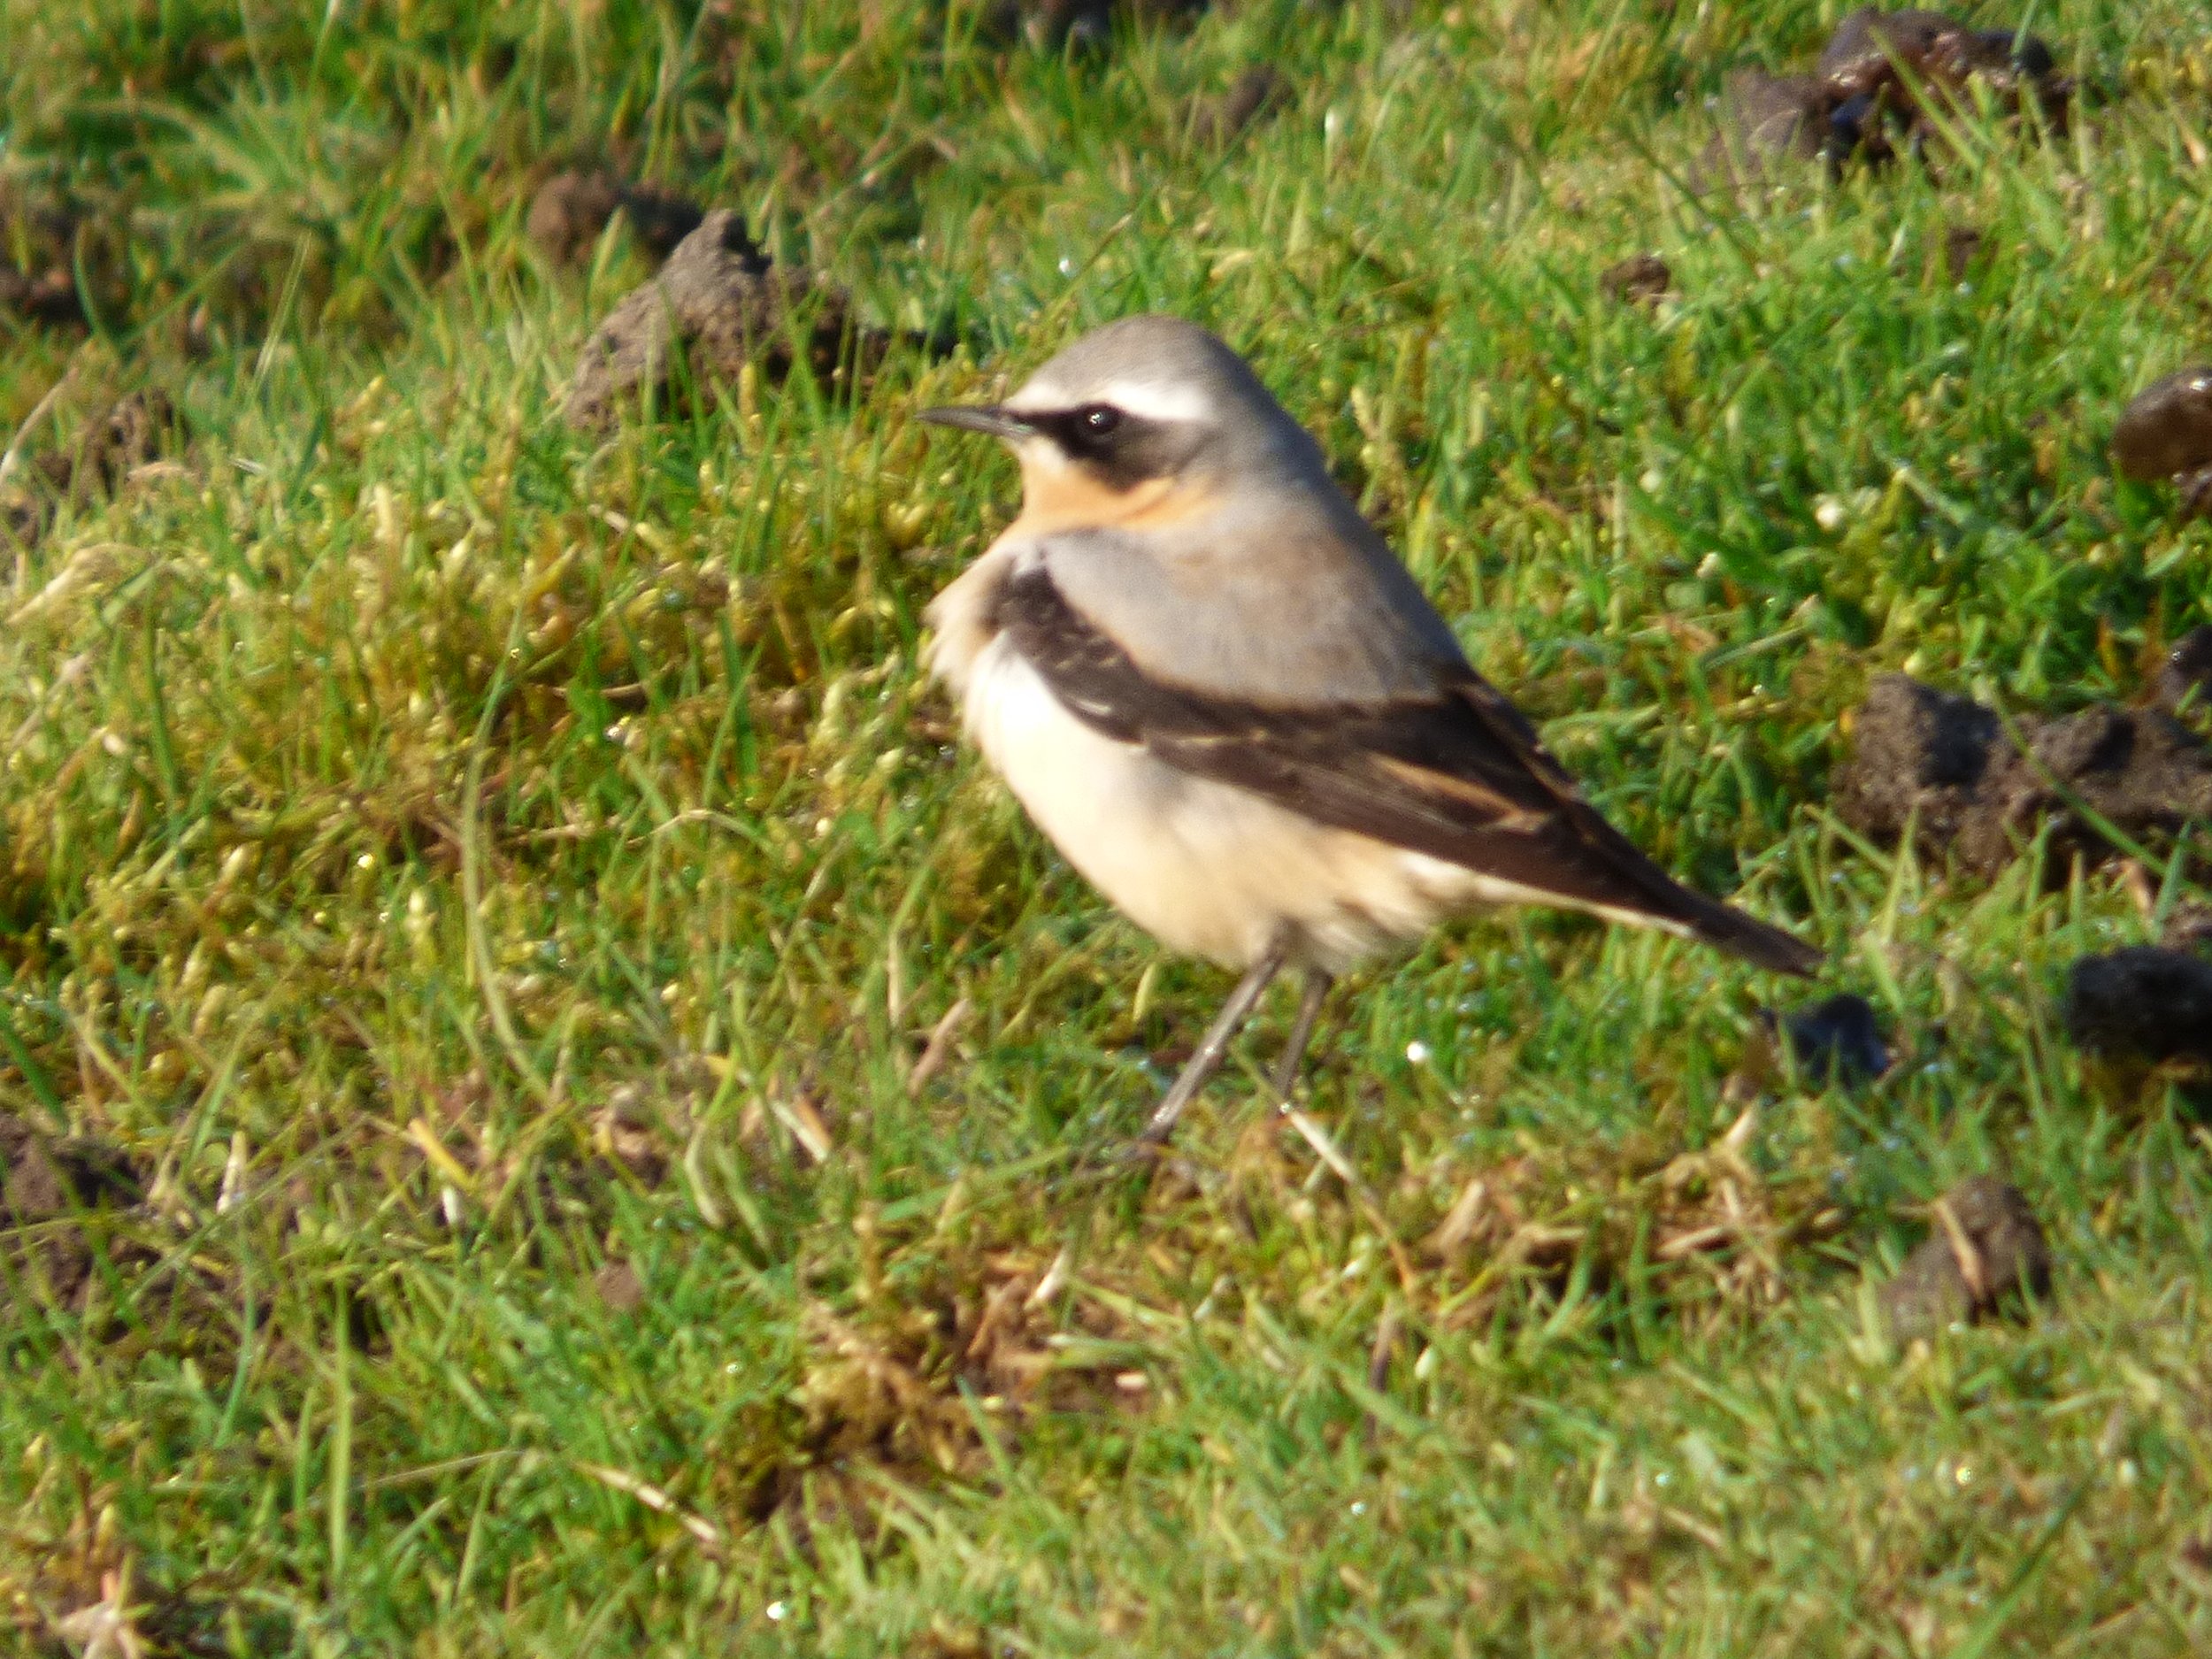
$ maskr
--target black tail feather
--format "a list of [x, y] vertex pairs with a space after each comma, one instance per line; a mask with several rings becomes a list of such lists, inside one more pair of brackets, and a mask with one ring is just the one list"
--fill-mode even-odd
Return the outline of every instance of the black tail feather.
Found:
[[1686, 888], [1680, 890], [1691, 901], [1686, 918], [1697, 938], [1763, 968], [1802, 978], [1812, 978], [1827, 959], [1822, 951], [1786, 932], [1730, 906]]

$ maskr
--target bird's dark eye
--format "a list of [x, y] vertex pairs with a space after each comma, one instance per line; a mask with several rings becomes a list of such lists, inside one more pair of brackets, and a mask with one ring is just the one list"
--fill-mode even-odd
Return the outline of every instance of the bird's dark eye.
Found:
[[1115, 466], [1127, 461], [1133, 449], [1144, 449], [1152, 424], [1110, 403], [1100, 402], [1077, 404], [1030, 419], [1036, 428], [1049, 437], [1064, 454], [1094, 469]]

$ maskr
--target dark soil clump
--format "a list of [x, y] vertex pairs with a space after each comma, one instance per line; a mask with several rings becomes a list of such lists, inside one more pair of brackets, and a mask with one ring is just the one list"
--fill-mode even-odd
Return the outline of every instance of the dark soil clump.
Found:
[[2032, 101], [2045, 126], [2065, 132], [2074, 88], [2044, 41], [2004, 28], [1975, 29], [1939, 12], [1912, 10], [1891, 12], [1866, 6], [1843, 19], [1809, 75], [1775, 75], [1755, 68], [1732, 75], [1718, 107], [1720, 130], [1697, 164], [1698, 188], [1758, 182], [1788, 159], [1824, 160], [1832, 174], [1851, 160], [1881, 164], [1901, 153], [1925, 154], [1939, 144], [1941, 119], [1972, 111], [1978, 89], [1998, 109], [2016, 113]]
[[42, 464], [58, 489], [82, 499], [95, 492], [112, 495], [127, 479], [131, 472], [157, 459], [166, 447], [178, 421], [174, 405], [164, 391], [151, 388], [122, 396], [88, 424], [74, 449], [48, 456]]
[[2085, 1050], [2117, 1059], [2212, 1061], [2212, 962], [2184, 950], [2160, 947], [2137, 947], [2078, 960], [2070, 969], [2062, 1005], [2063, 1022], [2070, 1035]]
[[2161, 379], [2132, 399], [2116, 424], [2111, 444], [2113, 457], [2123, 475], [2140, 482], [2173, 482], [2180, 492], [2182, 517], [2212, 516], [2212, 365], [2196, 365]]
[[81, 508], [119, 491], [135, 470], [154, 461], [168, 448], [178, 424], [175, 408], [165, 392], [151, 388], [121, 396], [85, 423], [73, 443], [50, 450], [31, 461], [20, 483], [11, 482], [0, 490], [0, 519], [19, 540], [32, 541], [45, 529], [58, 504], [66, 503]]
[[2103, 706], [2055, 719], [2024, 723], [2028, 755], [2008, 754], [1993, 775], [1992, 799], [1962, 850], [1985, 870], [2001, 867], [2043, 819], [2055, 823], [2052, 846], [2096, 862], [2115, 851], [2088, 814], [2075, 811], [2070, 795], [2131, 839], [2172, 835], [2190, 822], [2212, 815], [2212, 753], [2185, 728], [2161, 711]]
[[1966, 698], [1951, 695], [1903, 675], [1878, 678], [1855, 718], [1853, 756], [1839, 770], [1832, 784], [1834, 808], [1847, 824], [1885, 841], [1895, 841], [1917, 812], [1916, 829], [1923, 843], [1941, 846], [1955, 841], [1977, 803], [1993, 750], [2001, 739], [2001, 725], [1993, 712]]
[[1101, 48], [1110, 37], [1114, 6], [1111, 0], [1002, 0], [987, 16], [986, 26], [989, 37], [1007, 45], [1024, 41], [1038, 50], [1059, 51], [1071, 45], [1080, 48]]
[[657, 259], [664, 259], [704, 220], [704, 211], [684, 197], [627, 181], [609, 170], [566, 170], [547, 180], [532, 197], [526, 228], [532, 242], [556, 265], [576, 265], [587, 260], [611, 219], [621, 213], [636, 240]]
[[1949, 280], [1955, 283], [1964, 280], [1972, 270], [1985, 256], [1988, 250], [1988, 239], [1982, 230], [1970, 227], [1954, 227], [1946, 232], [1944, 254], [1946, 273]]
[[1836, 162], [1852, 145], [1837, 150], [1830, 123], [1834, 105], [1818, 81], [1809, 76], [1777, 76], [1755, 67], [1731, 74], [1717, 107], [1720, 128], [1694, 167], [1694, 185], [1700, 190], [1762, 183], [1777, 172], [1779, 164], [1824, 157]]
[[70, 208], [12, 186], [0, 184], [0, 309], [34, 324], [82, 325], [86, 319], [75, 269], [76, 251], [81, 231], [81, 217]]
[[2058, 134], [2067, 131], [2073, 91], [2072, 81], [2058, 73], [2054, 52], [2041, 38], [2003, 28], [1975, 29], [1942, 12], [1915, 10], [1886, 13], [1870, 6], [1853, 12], [1839, 24], [1815, 69], [1832, 108], [1832, 125], [1839, 134], [1847, 131], [1867, 158], [1880, 160], [1901, 151], [1924, 153], [1940, 143], [1940, 120], [1971, 113], [1978, 92], [2001, 111], [2016, 115], [2032, 101], [2044, 125]]
[[2154, 683], [2154, 695], [2159, 707], [2173, 714], [2193, 713], [2200, 717], [2212, 712], [2212, 626], [2200, 626], [2175, 645]]
[[2212, 950], [2212, 904], [2196, 901], [2183, 901], [2172, 909], [2161, 933], [2160, 943], [2169, 950]]
[[1053, 51], [1102, 49], [1110, 42], [1116, 19], [1125, 18], [1141, 22], [1190, 20], [1208, 9], [1209, 0], [1001, 0], [986, 15], [985, 27], [987, 36], [1007, 45], [1024, 41], [1037, 50]]
[[77, 1218], [88, 1211], [126, 1209], [138, 1202], [143, 1183], [127, 1157], [118, 1149], [90, 1139], [54, 1136], [20, 1118], [0, 1114], [0, 1255], [8, 1265], [0, 1285], [18, 1277], [61, 1302], [74, 1301], [92, 1271], [96, 1255]]
[[1901, 1341], [1927, 1335], [1955, 1322], [1976, 1320], [2021, 1307], [2028, 1294], [2039, 1299], [2048, 1293], [2052, 1265], [2049, 1245], [2024, 1194], [2016, 1187], [1990, 1176], [1975, 1176], [1958, 1183], [1932, 1206], [1935, 1227], [1878, 1293], [1878, 1302], [1893, 1338]]
[[1673, 274], [1666, 261], [1655, 254], [1643, 252], [1609, 267], [1599, 278], [1600, 291], [1609, 299], [1618, 303], [1654, 306], [1674, 291]]
[[1839, 24], [1816, 67], [1818, 77], [1841, 105], [1865, 100], [1863, 127], [1877, 120], [1901, 127], [1907, 140], [1918, 146], [1933, 134], [1930, 116], [1970, 109], [1970, 85], [1978, 82], [2000, 107], [2016, 111], [2029, 96], [2055, 131], [2064, 131], [2072, 92], [2071, 81], [2057, 73], [2055, 55], [2041, 38], [2003, 28], [1974, 29], [1939, 12], [1912, 10], [1887, 13], [1869, 6], [1852, 12]]
[[1866, 1082], [1887, 1071], [1892, 1059], [1871, 1005], [1855, 994], [1839, 994], [1807, 1008], [1786, 1014], [1764, 1016], [1786, 1044], [1800, 1071], [1817, 1081]]
[[626, 1315], [634, 1313], [642, 1307], [646, 1299], [643, 1286], [634, 1267], [626, 1262], [611, 1262], [602, 1267], [594, 1276], [593, 1286], [602, 1302], [612, 1312]]
[[841, 378], [849, 364], [863, 373], [882, 360], [890, 336], [858, 324], [845, 294], [789, 267], [777, 267], [750, 239], [738, 213], [718, 209], [679, 244], [658, 275], [624, 297], [587, 342], [563, 410], [571, 423], [587, 430], [604, 429], [626, 405], [675, 389], [680, 363], [687, 363], [691, 384], [703, 390], [714, 381], [733, 382], [748, 363], [757, 362], [768, 379], [781, 381], [801, 356], [825, 381]]
[[1194, 140], [1209, 147], [1224, 145], [1262, 118], [1273, 114], [1289, 102], [1293, 88], [1287, 79], [1271, 66], [1259, 65], [1245, 70], [1226, 91], [1216, 97], [1199, 99], [1194, 104], [1190, 125]]
[[11, 265], [0, 265], [0, 307], [31, 322], [52, 325], [81, 324], [85, 319], [74, 273], [65, 266], [51, 266], [27, 273]]
[[1901, 675], [1878, 679], [1857, 715], [1854, 754], [1837, 769], [1832, 784], [1834, 809], [1847, 824], [1876, 840], [1893, 844], [1911, 827], [1918, 849], [1985, 875], [2001, 869], [2048, 823], [2055, 872], [2063, 873], [2071, 856], [2097, 863], [2118, 852], [2096, 820], [2134, 840], [2172, 835], [2191, 821], [2212, 818], [2212, 751], [2188, 729], [2162, 710], [2097, 706], [2069, 716], [2021, 720], [2024, 751], [2005, 734], [1994, 712]]

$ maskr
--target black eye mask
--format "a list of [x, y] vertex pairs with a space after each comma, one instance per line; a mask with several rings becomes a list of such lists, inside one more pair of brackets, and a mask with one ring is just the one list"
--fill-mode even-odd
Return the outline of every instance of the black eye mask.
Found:
[[1086, 403], [1064, 411], [1023, 413], [1024, 421], [1108, 487], [1122, 490], [1176, 471], [1195, 449], [1195, 434], [1184, 424], [1152, 420], [1103, 403]]

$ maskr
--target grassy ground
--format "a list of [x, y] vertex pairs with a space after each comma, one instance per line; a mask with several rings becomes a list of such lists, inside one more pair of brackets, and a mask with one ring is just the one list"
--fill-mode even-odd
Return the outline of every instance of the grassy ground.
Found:
[[[0, 1293], [0, 1628], [34, 1654], [91, 1639], [104, 1594], [150, 1651], [249, 1653], [2177, 1655], [2212, 1641], [2212, 1165], [2171, 1081], [2085, 1069], [2053, 1015], [2063, 964], [2155, 933], [2116, 873], [1964, 880], [1855, 841], [1824, 806], [1847, 709], [1886, 668], [2032, 710], [2132, 694], [2162, 644], [2212, 614], [2211, 536], [2110, 473], [2104, 437], [2129, 392], [2212, 344], [2205, 19], [2187, 0], [2055, 0], [2032, 19], [2107, 101], [2043, 148], [1970, 124], [1952, 165], [1696, 207], [1677, 189], [1728, 65], [1809, 58], [1840, 2], [1243, 5], [1078, 63], [980, 40], [972, 4], [580, 5], [8, 0], [1, 167], [14, 189], [72, 194], [92, 328], [8, 326], [0, 434], [69, 375], [23, 453], [65, 448], [104, 395], [154, 385], [181, 411], [165, 461], [64, 509], [0, 576], [0, 1110], [118, 1174], [16, 1242]], [[1251, 354], [1460, 629], [1613, 816], [1672, 868], [1801, 927], [1888, 1021], [1901, 1064], [1856, 1093], [1779, 1078], [1735, 1139], [1760, 1002], [1796, 993], [1694, 948], [1541, 916], [1469, 925], [1348, 985], [1310, 1075], [1310, 1104], [1360, 1178], [1352, 1194], [1260, 1099], [1286, 993], [1182, 1137], [1218, 1180], [1100, 1187], [1080, 1160], [1129, 1132], [1225, 987], [1110, 917], [964, 754], [915, 667], [921, 607], [1011, 513], [1011, 467], [910, 420], [917, 404], [982, 394], [1097, 321], [1156, 307], [1203, 319]], [[580, 438], [553, 408], [589, 322], [646, 267], [617, 234], [582, 275], [542, 269], [519, 229], [538, 173], [594, 155], [749, 216], [777, 254], [832, 273], [883, 324], [955, 328], [973, 343], [942, 364], [903, 349], [858, 397], [744, 381], [695, 418]], [[1951, 1180], [1993, 1168], [2027, 1190], [2059, 1258], [2054, 1297], [2032, 1317], [1893, 1351], [1868, 1300]], [[1291, 106], [1225, 150], [1193, 141], [1187, 104], [1260, 59], [1293, 79]], [[1647, 248], [1671, 263], [1681, 297], [1654, 314], [1599, 299], [1599, 271]], [[1987, 262], [1954, 283], [1943, 251], [1955, 225], [1984, 229]]]

